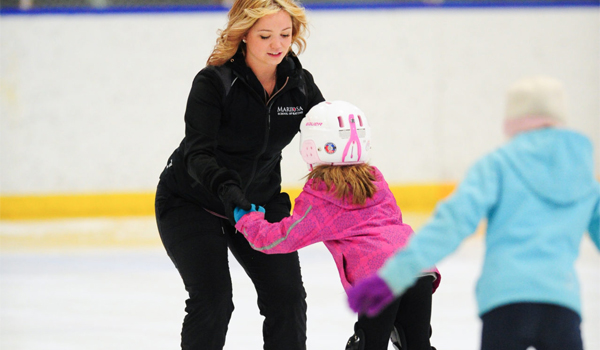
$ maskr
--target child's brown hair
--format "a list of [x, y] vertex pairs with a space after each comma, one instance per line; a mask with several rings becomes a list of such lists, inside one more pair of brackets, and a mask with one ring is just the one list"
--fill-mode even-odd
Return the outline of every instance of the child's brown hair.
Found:
[[334, 191], [334, 196], [339, 199], [352, 199], [352, 204], [364, 205], [368, 198], [372, 198], [377, 189], [374, 183], [375, 179], [374, 170], [370, 165], [366, 163], [351, 165], [318, 165], [307, 175], [307, 179], [314, 179], [313, 189], [324, 181], [328, 191]]

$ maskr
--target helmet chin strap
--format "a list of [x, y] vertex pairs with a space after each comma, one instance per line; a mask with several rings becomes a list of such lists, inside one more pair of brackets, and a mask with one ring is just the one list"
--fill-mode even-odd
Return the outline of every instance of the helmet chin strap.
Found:
[[[362, 152], [360, 140], [358, 136], [357, 130], [355, 122], [354, 115], [350, 114], [348, 117], [349, 123], [351, 129], [349, 141], [347, 143], [344, 150], [342, 158], [342, 162], [344, 162], [346, 157], [351, 149], [352, 144], [355, 144], [357, 148], [357, 157], [356, 161], [360, 160]], [[354, 154], [350, 153], [350, 158], [352, 158]], [[352, 151], [354, 148], [352, 146]]]

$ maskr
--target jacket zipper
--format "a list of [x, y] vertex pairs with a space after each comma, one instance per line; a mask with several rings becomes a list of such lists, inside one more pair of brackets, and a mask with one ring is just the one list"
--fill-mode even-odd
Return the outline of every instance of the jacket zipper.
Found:
[[271, 108], [273, 104], [275, 98], [286, 86], [289, 80], [289, 77], [287, 77], [285, 82], [282, 87], [275, 92], [271, 96], [267, 101], [266, 104], [267, 109], [266, 130], [262, 149], [257, 155], [253, 163], [253, 167], [248, 181], [246, 185], [243, 190], [244, 194], [246, 194], [247, 190], [255, 177], [259, 158], [266, 150], [267, 145], [269, 136], [270, 126], [270, 118]]

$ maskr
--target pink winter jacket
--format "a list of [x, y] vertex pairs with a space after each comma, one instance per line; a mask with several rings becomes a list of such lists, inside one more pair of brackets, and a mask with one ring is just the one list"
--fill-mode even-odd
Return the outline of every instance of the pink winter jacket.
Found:
[[[373, 273], [396, 251], [406, 244], [413, 231], [410, 226], [402, 222], [402, 214], [390, 189], [379, 170], [374, 166], [377, 190], [373, 198], [367, 199], [366, 205], [354, 205], [335, 198], [332, 193], [327, 191], [325, 183], [321, 183], [316, 190], [312, 188], [313, 180], [307, 181], [302, 192], [296, 199], [292, 216], [288, 217], [277, 223], [270, 223], [265, 220], [262, 212], [251, 212], [243, 216], [236, 224], [237, 230], [243, 234], [254, 249], [269, 254], [288, 253], [318, 242], [323, 242], [332, 255], [337, 266], [344, 289], [349, 289], [356, 281]], [[435, 268], [423, 274], [435, 275], [434, 292], [440, 280], [439, 271]]]

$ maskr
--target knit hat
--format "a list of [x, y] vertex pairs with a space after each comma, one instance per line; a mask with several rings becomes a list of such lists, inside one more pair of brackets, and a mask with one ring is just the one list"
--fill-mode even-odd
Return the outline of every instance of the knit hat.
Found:
[[534, 129], [553, 126], [564, 125], [566, 116], [565, 95], [564, 89], [560, 81], [550, 77], [544, 76], [536, 76], [522, 79], [513, 84], [507, 91], [507, 96], [505, 122], [504, 128], [507, 135], [511, 137], [518, 133]]

